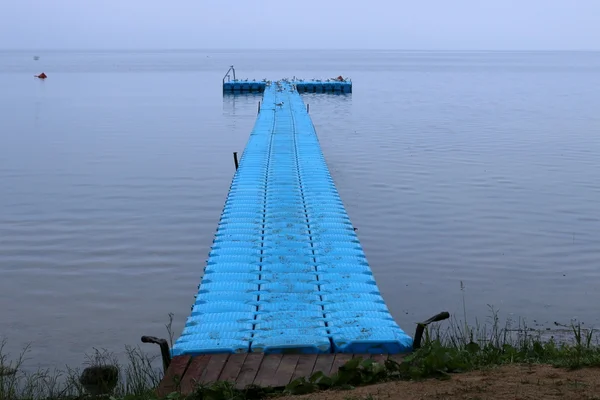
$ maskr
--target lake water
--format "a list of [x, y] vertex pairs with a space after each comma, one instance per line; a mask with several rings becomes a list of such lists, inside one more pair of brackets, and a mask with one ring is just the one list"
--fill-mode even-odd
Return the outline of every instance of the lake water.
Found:
[[[542, 327], [576, 318], [590, 325], [599, 323], [600, 292], [600, 53], [325, 51], [192, 51], [176, 52], [0, 52], [0, 336], [8, 338], [8, 350], [14, 353], [31, 341], [31, 364], [46, 366], [79, 365], [94, 346], [120, 352], [125, 344], [138, 345], [141, 335], [167, 336], [164, 326], [169, 312], [175, 313], [174, 331], [179, 334], [190, 309], [234, 171], [232, 151], [242, 152], [255, 119], [259, 96], [222, 97], [221, 81], [229, 65], [234, 64], [239, 78], [261, 78], [350, 76], [355, 82], [352, 96], [305, 95], [332, 175], [364, 248], [384, 298], [401, 327], [412, 334], [416, 322], [445, 309], [462, 317], [462, 280], [469, 319], [488, 317], [488, 304], [500, 309], [502, 316], [523, 317]], [[43, 71], [49, 76], [44, 82], [32, 77]], [[155, 345], [144, 345], [148, 351], [159, 353]]]

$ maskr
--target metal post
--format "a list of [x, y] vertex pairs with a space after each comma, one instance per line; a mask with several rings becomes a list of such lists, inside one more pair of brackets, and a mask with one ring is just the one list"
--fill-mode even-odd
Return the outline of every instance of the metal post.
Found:
[[156, 337], [150, 336], [142, 336], [140, 340], [144, 343], [150, 343], [159, 344], [163, 363], [163, 370], [165, 374], [171, 362], [171, 355], [169, 347], [169, 343], [164, 339], [160, 339]]
[[233, 156], [234, 160], [235, 168], [237, 170], [239, 166], [237, 155], [237, 152], [233, 152]]
[[427, 326], [428, 325], [434, 322], [438, 322], [449, 318], [450, 314], [447, 312], [442, 312], [438, 314], [423, 322], [417, 323], [417, 327], [415, 333], [413, 341], [413, 349], [417, 349], [421, 347], [421, 342], [424, 331]]
[[258, 105], [258, 109], [257, 114], [261, 112], [260, 111], [261, 104], [259, 100]]
[[307, 113], [309, 113], [309, 104], [307, 104]]

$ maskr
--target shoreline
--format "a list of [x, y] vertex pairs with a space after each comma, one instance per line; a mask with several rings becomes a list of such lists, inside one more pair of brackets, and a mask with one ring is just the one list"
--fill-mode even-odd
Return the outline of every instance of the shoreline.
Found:
[[[399, 394], [398, 390], [410, 390], [410, 396], [434, 390], [437, 394], [476, 391], [489, 392], [506, 390], [528, 385], [526, 377], [534, 378], [551, 392], [558, 390], [552, 382], [567, 382], [558, 389], [580, 397], [596, 390], [595, 371], [588, 368], [600, 367], [600, 345], [595, 330], [583, 328], [581, 323], [572, 323], [567, 331], [563, 326], [558, 330], [534, 330], [520, 324], [514, 328], [509, 320], [502, 327], [495, 313], [484, 325], [469, 326], [453, 318], [448, 321], [435, 324], [426, 329], [422, 347], [398, 362], [389, 360], [382, 363], [371, 360], [351, 359], [338, 372], [328, 377], [318, 372], [307, 378], [300, 378], [281, 388], [251, 388], [247, 390], [236, 390], [228, 382], [219, 382], [199, 387], [190, 395], [181, 394], [176, 389], [165, 397], [172, 399], [197, 399], [213, 396], [217, 398], [252, 399], [276, 396], [311, 398], [339, 399], [388, 397]], [[0, 360], [3, 370], [15, 369], [15, 374], [0, 374], [0, 399], [69, 399], [86, 397], [86, 391], [78, 380], [81, 372], [80, 368], [72, 368], [26, 372], [20, 368], [26, 359], [26, 351], [14, 360], [1, 352], [6, 340], [0, 340]], [[88, 357], [87, 366], [118, 365], [119, 381], [111, 395], [117, 400], [157, 399], [156, 389], [164, 374], [161, 368], [156, 368], [156, 361], [160, 362], [160, 353], [157, 348], [126, 347], [127, 363], [119, 366], [114, 354], [98, 350]], [[502, 378], [507, 386], [502, 389]], [[428, 398], [449, 398], [445, 397], [423, 397]], [[400, 398], [420, 398], [404, 396]]]

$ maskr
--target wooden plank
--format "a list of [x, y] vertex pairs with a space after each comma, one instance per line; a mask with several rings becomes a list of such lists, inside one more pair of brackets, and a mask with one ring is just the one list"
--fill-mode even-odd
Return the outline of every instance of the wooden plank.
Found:
[[177, 356], [173, 358], [166, 372], [157, 389], [157, 393], [160, 398], [165, 397], [167, 395], [180, 389], [180, 385], [182, 380], [185, 375], [186, 371], [191, 360], [190, 356], [184, 355], [186, 356]]
[[311, 375], [313, 371], [315, 363], [317, 359], [317, 354], [304, 354], [300, 355], [293, 375], [290, 381], [303, 377], [308, 379]]
[[366, 353], [362, 354], [358, 353], [360, 354], [353, 354], [353, 358], [361, 358], [362, 360], [363, 361], [371, 358], [371, 354]]
[[215, 354], [211, 355], [210, 359], [207, 365], [199, 379], [198, 378], [198, 383], [203, 384], [207, 384], [212, 383], [217, 381], [227, 361], [231, 354]]
[[269, 354], [264, 357], [253, 384], [263, 387], [274, 387], [275, 383], [274, 377], [282, 358], [282, 354]]
[[228, 358], [227, 362], [218, 378], [219, 381], [228, 381], [234, 383], [239, 374], [241, 370], [248, 353], [236, 353], [238, 354], [233, 354]]
[[353, 355], [352, 354], [342, 353], [337, 353], [339, 354], [335, 354], [335, 357], [330, 369], [329, 374], [329, 375], [333, 375], [333, 374], [338, 372], [339, 368], [352, 359]]
[[291, 378], [296, 368], [300, 355], [298, 354], [284, 354], [275, 374], [274, 379], [276, 383], [272, 387], [283, 387], [287, 385], [291, 380]]
[[401, 362], [402, 364], [403, 360], [408, 354], [391, 354], [387, 357], [392, 360], [395, 361], [400, 364]]
[[240, 372], [236, 380], [235, 388], [239, 389], [243, 389], [254, 382], [256, 376], [261, 364], [264, 357], [264, 353], [249, 353], [245, 359], [244, 363], [241, 368]]
[[181, 392], [185, 394], [190, 394], [194, 389], [196, 385], [198, 380], [203, 373], [210, 360], [211, 356], [209, 355], [201, 355], [193, 358], [190, 364], [182, 381], [181, 386]]
[[323, 372], [325, 375], [329, 375], [329, 372], [331, 368], [331, 366], [334, 360], [334, 354], [328, 353], [326, 354], [319, 354], [315, 363], [314, 368], [312, 373], [319, 372]]
[[371, 357], [373, 360], [379, 364], [384, 365], [386, 360], [388, 359], [388, 354], [372, 354]]

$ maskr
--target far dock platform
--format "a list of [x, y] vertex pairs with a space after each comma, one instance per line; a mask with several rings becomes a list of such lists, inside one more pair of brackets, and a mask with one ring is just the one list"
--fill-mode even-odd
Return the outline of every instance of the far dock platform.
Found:
[[[288, 82], [300, 93], [334, 93], [343, 94], [352, 93], [352, 81], [348, 79], [329, 79], [327, 80], [311, 80], [307, 81], [301, 80], [292, 80]], [[244, 80], [234, 80], [227, 82], [223, 82], [223, 92], [232, 94], [239, 93], [263, 93], [268, 85], [268, 81]]]

